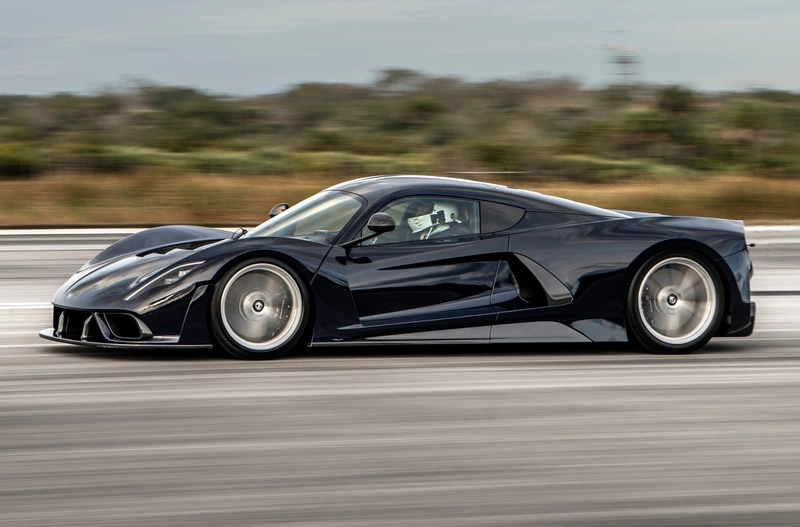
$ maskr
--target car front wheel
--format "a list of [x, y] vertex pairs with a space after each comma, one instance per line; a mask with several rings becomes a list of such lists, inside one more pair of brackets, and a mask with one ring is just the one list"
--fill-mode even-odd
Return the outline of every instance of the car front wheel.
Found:
[[721, 321], [724, 303], [724, 294], [719, 276], [713, 267], [702, 257], [686, 252], [667, 252], [652, 258], [639, 269], [631, 285], [628, 298], [627, 317], [630, 335], [634, 341], [647, 350], [658, 353], [690, 353], [705, 345], [715, 333]]
[[302, 339], [309, 316], [309, 299], [308, 290], [303, 281], [289, 266], [271, 258], [246, 261], [235, 266], [226, 273], [215, 288], [211, 310], [212, 329], [215, 339], [221, 347], [238, 358], [254, 360], [279, 358], [289, 351]]

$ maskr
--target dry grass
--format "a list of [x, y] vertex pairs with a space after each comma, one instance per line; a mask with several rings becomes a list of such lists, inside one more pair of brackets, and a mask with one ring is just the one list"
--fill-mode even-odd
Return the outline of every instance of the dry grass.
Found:
[[539, 186], [538, 191], [606, 208], [680, 215], [722, 217], [760, 223], [800, 220], [800, 180], [777, 180], [738, 175], [730, 175], [690, 181], [638, 182], [604, 185], [557, 183]]
[[[253, 225], [263, 221], [272, 205], [279, 202], [295, 203], [319, 190], [349, 178], [329, 176], [225, 176], [158, 174], [141, 173], [134, 175], [52, 175], [28, 181], [0, 181], [0, 226], [67, 225], [148, 225], [181, 223], [215, 225]], [[800, 180], [771, 180], [742, 175], [709, 177], [705, 179], [634, 182], [615, 184], [582, 184], [570, 182], [498, 181], [603, 207], [674, 214], [726, 217], [759, 222], [800, 220]]]
[[161, 174], [113, 175], [80, 175], [70, 174], [45, 177], [28, 181], [0, 182], [0, 224], [8, 226], [20, 225], [148, 225], [176, 223], [226, 225], [253, 225], [263, 221], [274, 204], [280, 202], [294, 203], [336, 182], [334, 178], [270, 176], [218, 176]]

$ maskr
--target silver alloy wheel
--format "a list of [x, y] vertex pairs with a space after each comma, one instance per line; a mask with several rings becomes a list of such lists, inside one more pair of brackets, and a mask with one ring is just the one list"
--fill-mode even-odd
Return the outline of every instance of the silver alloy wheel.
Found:
[[687, 344], [705, 333], [713, 322], [717, 304], [717, 292], [712, 277], [704, 267], [694, 260], [686, 257], [670, 257], [655, 264], [647, 273], [642, 281], [638, 292], [639, 306], [638, 313], [647, 331], [658, 340], [666, 344], [677, 345]]
[[300, 290], [294, 278], [285, 270], [279, 266], [267, 263], [257, 263], [241, 268], [225, 285], [220, 300], [220, 312], [222, 322], [230, 338], [244, 348], [254, 351], [270, 351], [280, 347], [294, 336], [300, 326], [304, 307]]

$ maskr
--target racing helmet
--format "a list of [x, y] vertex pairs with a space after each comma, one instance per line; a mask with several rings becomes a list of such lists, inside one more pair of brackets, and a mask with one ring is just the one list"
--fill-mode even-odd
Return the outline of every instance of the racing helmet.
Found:
[[431, 213], [409, 218], [407, 222], [413, 234], [435, 226], [443, 226], [448, 223], [456, 222], [460, 223], [457, 217], [458, 213], [458, 209], [457, 205], [447, 202], [435, 202]]

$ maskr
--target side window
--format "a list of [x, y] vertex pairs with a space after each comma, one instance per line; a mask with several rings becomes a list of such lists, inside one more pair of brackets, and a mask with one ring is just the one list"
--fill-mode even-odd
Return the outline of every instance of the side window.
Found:
[[[413, 196], [399, 199], [385, 206], [380, 212], [385, 212], [394, 218], [396, 225], [395, 230], [366, 241], [363, 245], [375, 245], [416, 241], [430, 239], [443, 239], [480, 233], [480, 208], [477, 201], [439, 196]], [[365, 226], [362, 230], [362, 236], [370, 233]]]
[[510, 228], [517, 224], [522, 218], [525, 213], [524, 209], [508, 205], [493, 202], [481, 201], [481, 216], [482, 222], [481, 229], [481, 233], [499, 232]]

